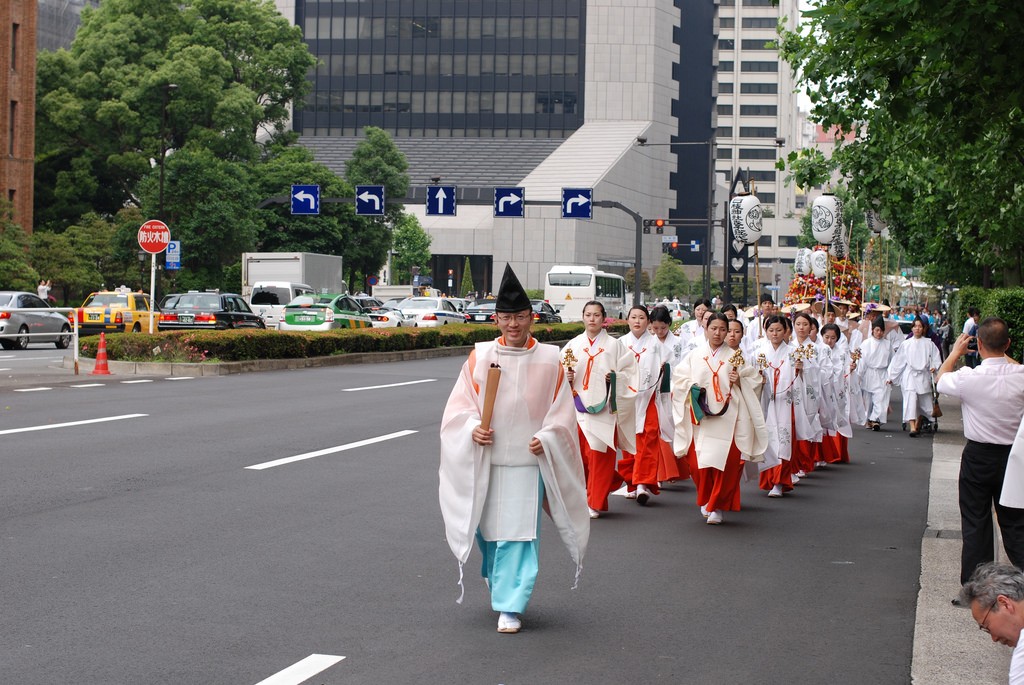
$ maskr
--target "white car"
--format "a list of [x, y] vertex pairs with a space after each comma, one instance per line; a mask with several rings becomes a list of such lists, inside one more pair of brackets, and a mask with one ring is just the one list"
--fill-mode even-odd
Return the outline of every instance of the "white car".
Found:
[[369, 313], [373, 328], [401, 327], [410, 327], [416, 325], [416, 316], [411, 313], [403, 312], [395, 308], [382, 308]]
[[459, 312], [454, 305], [445, 298], [427, 297], [412, 297], [403, 301], [399, 306], [399, 310], [404, 313], [414, 315], [415, 319], [413, 325], [419, 327], [436, 327], [453, 323], [466, 323], [465, 315]]
[[690, 318], [690, 314], [683, 307], [680, 303], [668, 302], [661, 302], [654, 305], [655, 306], [663, 306], [667, 308], [672, 318], [673, 322], [680, 321], [685, 321]]

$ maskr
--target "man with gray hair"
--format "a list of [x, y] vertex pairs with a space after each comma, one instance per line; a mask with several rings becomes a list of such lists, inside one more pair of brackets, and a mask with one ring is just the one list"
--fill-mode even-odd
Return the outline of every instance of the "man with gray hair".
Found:
[[989, 562], [978, 567], [967, 583], [963, 585], [960, 594], [960, 601], [970, 608], [973, 617], [981, 630], [989, 634], [992, 640], [1013, 648], [1009, 673], [1009, 685], [1024, 685], [1024, 640], [1020, 639], [1024, 624], [1024, 573], [1012, 565]]

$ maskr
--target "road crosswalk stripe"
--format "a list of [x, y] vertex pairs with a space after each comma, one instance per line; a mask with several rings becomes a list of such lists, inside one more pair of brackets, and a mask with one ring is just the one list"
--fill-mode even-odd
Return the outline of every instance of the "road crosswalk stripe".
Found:
[[262, 470], [286, 464], [327, 455], [406, 436], [418, 432], [414, 430], [404, 430], [347, 444], [324, 449], [245, 467], [249, 470]]
[[312, 654], [304, 659], [258, 683], [255, 685], [299, 685], [310, 678], [345, 659], [345, 656], [339, 656], [319, 654]]

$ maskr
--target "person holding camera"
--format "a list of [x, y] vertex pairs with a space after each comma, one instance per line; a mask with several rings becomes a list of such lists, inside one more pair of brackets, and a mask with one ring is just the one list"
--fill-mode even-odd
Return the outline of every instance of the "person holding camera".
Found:
[[972, 306], [968, 308], [968, 317], [965, 321], [962, 333], [970, 337], [965, 356], [965, 363], [968, 367], [973, 368], [977, 367], [980, 361], [976, 339], [978, 328], [978, 322], [980, 315], [980, 310], [976, 307]]
[[996, 317], [987, 317], [977, 328], [977, 347], [982, 361], [977, 368], [965, 367], [953, 372], [956, 361], [967, 353], [971, 337], [965, 333], [958, 337], [949, 356], [938, 369], [937, 392], [961, 399], [965, 437], [967, 441], [962, 453], [959, 475], [959, 501], [962, 533], [961, 584], [965, 584], [979, 565], [994, 560], [993, 521], [991, 510], [995, 507], [1004, 546], [1010, 561], [1019, 568], [1024, 566], [1024, 508], [1007, 507], [999, 503], [1010, 451], [1024, 414], [1024, 368], [1005, 355], [1010, 343], [1008, 327], [1005, 321]]

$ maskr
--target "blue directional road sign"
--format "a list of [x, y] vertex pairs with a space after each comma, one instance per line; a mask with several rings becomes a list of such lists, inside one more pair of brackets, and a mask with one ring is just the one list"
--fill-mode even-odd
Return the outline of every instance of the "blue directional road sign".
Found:
[[561, 204], [562, 218], [569, 219], [592, 219], [592, 210], [593, 188], [584, 189], [578, 188], [563, 188]]
[[690, 241], [689, 246], [691, 252], [700, 252], [700, 241], [695, 239]]
[[362, 185], [356, 187], [356, 214], [363, 216], [380, 216], [384, 215], [385, 205], [385, 190], [383, 185]]
[[319, 185], [291, 185], [291, 215], [318, 215], [320, 206], [320, 189]]
[[452, 216], [456, 215], [456, 186], [445, 186], [433, 185], [427, 186], [426, 203], [426, 214], [429, 216]]
[[165, 252], [165, 262], [164, 266], [166, 270], [176, 270], [180, 269], [180, 260], [181, 252], [180, 241], [176, 240], [170, 240]]
[[503, 218], [520, 218], [524, 217], [525, 188], [519, 187], [506, 187], [502, 188], [496, 187], [494, 190], [494, 217]]

